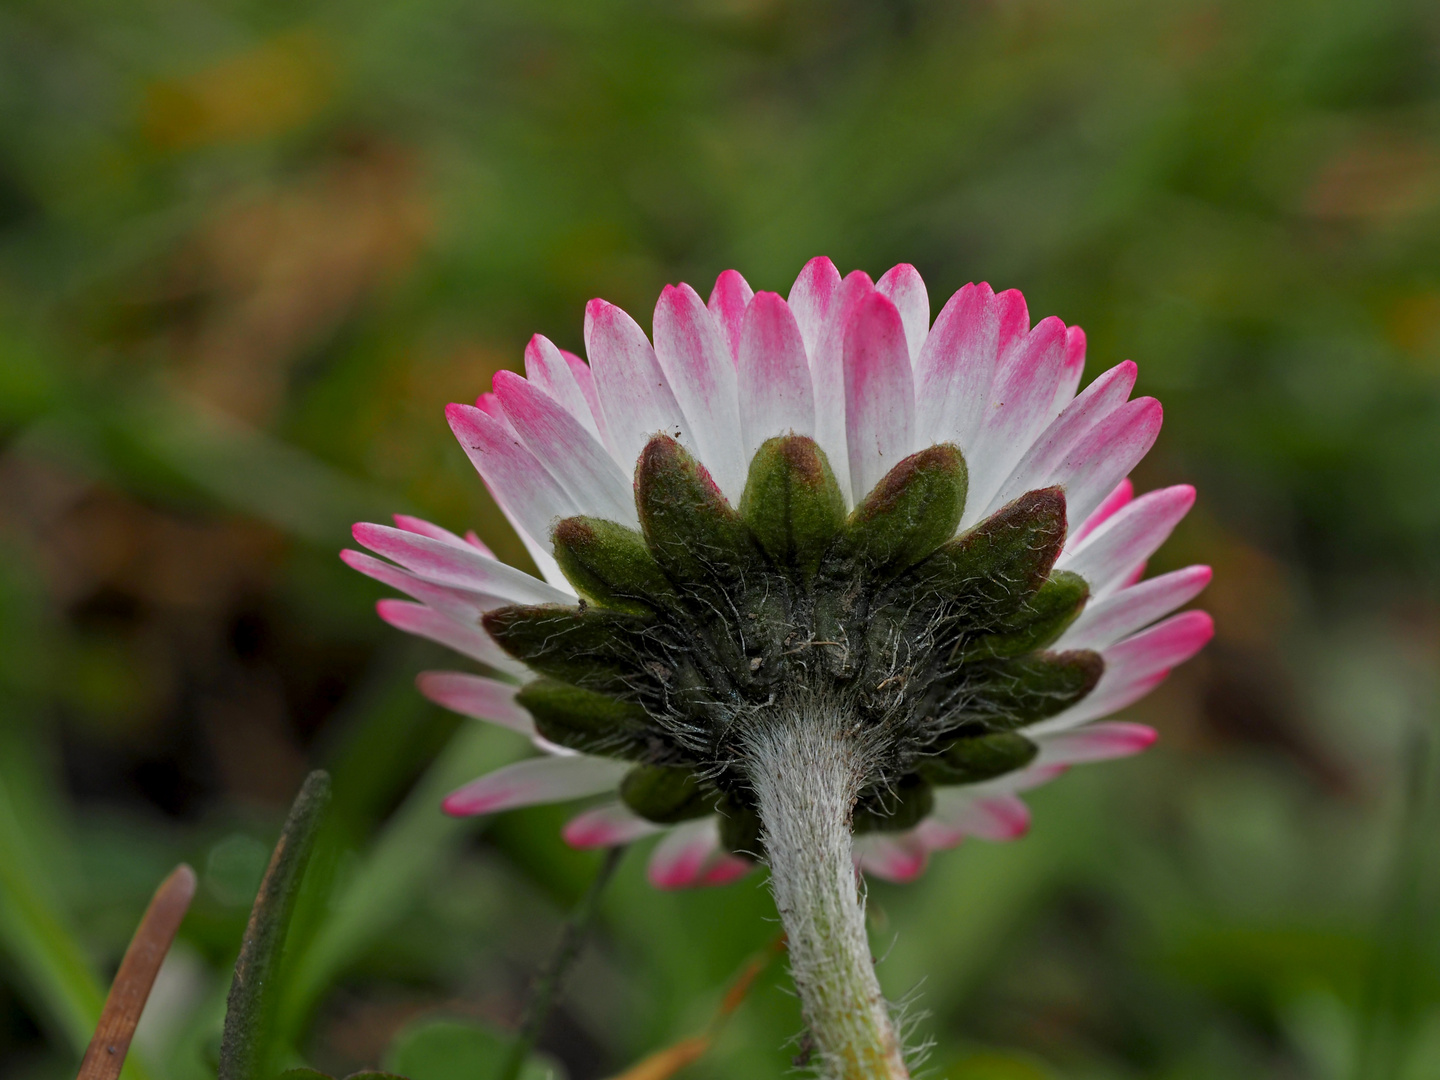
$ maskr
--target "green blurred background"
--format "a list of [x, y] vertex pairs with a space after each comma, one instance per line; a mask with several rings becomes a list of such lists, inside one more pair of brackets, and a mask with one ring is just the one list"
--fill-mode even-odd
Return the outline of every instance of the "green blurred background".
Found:
[[[1055, 313], [1089, 332], [1090, 376], [1129, 356], [1169, 417], [1138, 485], [1196, 482], [1201, 500], [1154, 567], [1212, 562], [1217, 641], [1130, 715], [1160, 728], [1161, 746], [1141, 758], [1083, 770], [1036, 794], [1030, 838], [940, 855], [919, 884], [870, 890], [886, 991], [915, 997], [937, 1077], [1420, 1080], [1440, 1076], [1440, 821], [1432, 746], [1440, 633], [1440, 10], [1428, 0], [675, 0], [664, 2], [11, 0], [0, 16], [0, 1074], [18, 1080], [73, 1076], [103, 991], [153, 886], [181, 858], [198, 868], [201, 889], [141, 1030], [144, 1075], [162, 1080], [205, 1077], [245, 914], [282, 816], [308, 767], [329, 767], [337, 785], [331, 842], [288, 982], [290, 1031], [312, 1063], [337, 1073], [386, 1062], [391, 1041], [439, 1017], [506, 1028], [597, 859], [564, 848], [555, 807], [456, 824], [438, 815], [437, 792], [526, 750], [517, 738], [442, 714], [413, 691], [414, 673], [453, 660], [380, 624], [371, 607], [383, 591], [338, 563], [351, 522], [405, 509], [483, 537], [519, 566], [526, 558], [445, 427], [443, 405], [474, 398], [537, 330], [578, 349], [584, 301], [600, 294], [645, 323], [661, 285], [739, 267], [755, 287], [782, 291], [814, 253], [877, 274], [899, 260], [919, 266], [935, 305], [970, 279], [1023, 289], [1035, 316]], [[761, 876], [710, 893], [653, 892], [632, 851], [544, 1044], [577, 1080], [606, 1077], [707, 1024], [729, 979], [777, 930]], [[775, 964], [688, 1078], [782, 1077], [799, 1013]]]

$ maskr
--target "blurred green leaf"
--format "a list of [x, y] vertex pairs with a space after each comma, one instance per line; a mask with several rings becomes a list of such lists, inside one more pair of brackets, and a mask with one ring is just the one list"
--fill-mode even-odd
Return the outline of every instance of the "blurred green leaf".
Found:
[[1031, 1057], [995, 1052], [987, 1052], [963, 1056], [941, 1072], [950, 1080], [1053, 1080], [1055, 1074], [1040, 1065]]
[[[410, 1024], [396, 1036], [387, 1055], [387, 1067], [413, 1080], [487, 1080], [496, 1074], [504, 1061], [509, 1044], [509, 1038], [480, 1023], [445, 1019], [423, 1019]], [[521, 1074], [521, 1080], [565, 1080], [565, 1073], [557, 1063], [538, 1055], [529, 1060]]]
[[477, 776], [524, 756], [526, 741], [493, 726], [476, 723], [462, 726], [448, 745], [384, 827], [334, 899], [327, 919], [299, 961], [286, 995], [286, 1014], [291, 1030], [305, 1020], [326, 988], [405, 912], [465, 839], [484, 826], [484, 819], [449, 818], [439, 810], [444, 795]]

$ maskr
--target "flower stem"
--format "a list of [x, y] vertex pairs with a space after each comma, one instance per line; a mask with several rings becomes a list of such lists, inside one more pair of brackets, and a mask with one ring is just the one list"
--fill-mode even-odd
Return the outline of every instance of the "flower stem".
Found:
[[772, 889], [787, 937], [793, 975], [821, 1075], [826, 1080], [907, 1080], [908, 1075], [896, 1029], [877, 980], [865, 928], [863, 899], [852, 861], [851, 810], [866, 774], [864, 745], [837, 710], [824, 710], [818, 715], [807, 709], [792, 715], [780, 714], [750, 737], [750, 779], [758, 801]]
[[624, 854], [624, 846], [609, 849], [586, 892], [571, 912], [563, 928], [559, 942], [537, 977], [532, 997], [524, 1014], [519, 1032], [497, 1074], [496, 1080], [516, 1080], [534, 1048], [561, 990], [564, 977], [578, 956], [597, 909], [599, 899]]

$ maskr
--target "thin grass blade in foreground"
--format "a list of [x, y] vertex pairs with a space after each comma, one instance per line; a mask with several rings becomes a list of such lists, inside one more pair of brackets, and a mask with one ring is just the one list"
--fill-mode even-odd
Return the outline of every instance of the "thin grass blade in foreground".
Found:
[[156, 977], [193, 898], [196, 886], [196, 874], [187, 864], [181, 864], [158, 888], [126, 952], [106, 1000], [97, 1028], [80, 1067], [77, 1080], [113, 1080], [120, 1075], [128, 1050]]
[[278, 1003], [278, 979], [286, 938], [299, 890], [330, 796], [329, 774], [317, 770], [308, 776], [290, 812], [263, 879], [243, 939], [228, 1000], [218, 1071], [219, 1080], [266, 1080], [272, 1070], [274, 1016]]

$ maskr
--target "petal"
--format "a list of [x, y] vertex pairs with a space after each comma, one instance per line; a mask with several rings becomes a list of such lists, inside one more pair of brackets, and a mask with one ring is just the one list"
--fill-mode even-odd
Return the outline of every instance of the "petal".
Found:
[[416, 677], [417, 688], [429, 700], [462, 715], [491, 722], [529, 737], [535, 737], [536, 730], [532, 717], [514, 698], [520, 686], [476, 675], [449, 671], [426, 671]]
[[1067, 539], [1067, 546], [1075, 547], [1102, 523], [1111, 517], [1134, 498], [1134, 484], [1127, 478], [1120, 481], [1093, 512], [1087, 516], [1079, 526], [1071, 530]]
[[648, 865], [648, 878], [654, 886], [664, 889], [677, 889], [706, 883], [704, 879], [721, 861], [733, 857], [721, 849], [718, 819], [713, 815], [685, 822], [673, 827], [655, 848]]
[[717, 279], [707, 306], [716, 322], [720, 326], [733, 361], [738, 362], [742, 326], [747, 308], [754, 294], [747, 282], [737, 271], [731, 269], [722, 272]]
[[623, 310], [596, 298], [587, 305], [585, 321], [585, 342], [614, 456], [630, 476], [645, 444], [658, 432], [668, 433], [693, 450], [697, 450], [689, 425], [641, 328]]
[[841, 277], [832, 261], [825, 257], [819, 256], [806, 263], [791, 289], [787, 298], [800, 330], [807, 354], [813, 361], [820, 339], [841, 284]]
[[1100, 375], [1081, 395], [1067, 406], [1036, 440], [1012, 471], [1009, 477], [981, 513], [982, 519], [1026, 492], [1052, 485], [1054, 473], [1077, 443], [1101, 421], [1126, 401], [1134, 383], [1137, 368], [1132, 361], [1127, 361]]
[[1052, 405], [1053, 413], [1058, 415], [1073, 399], [1084, 371], [1086, 347], [1086, 335], [1079, 326], [1069, 326], [1066, 330], [1063, 356], [1055, 400]]
[[969, 472], [969, 494], [962, 529], [979, 521], [1008, 475], [1059, 411], [1055, 406], [1067, 372], [1065, 365], [1066, 328], [1059, 318], [1049, 317], [1041, 321], [1001, 359], [979, 429], [970, 448], [964, 448]]
[[419, 518], [403, 514], [392, 514], [395, 525], [400, 529], [458, 545], [472, 547], [489, 557], [494, 558], [493, 552], [478, 537], [472, 530], [463, 538], [439, 526]]
[[550, 397], [513, 372], [499, 371], [493, 383], [509, 421], [529, 451], [557, 481], [581, 512], [635, 527], [639, 525], [631, 481], [594, 434]]
[[739, 857], [727, 852], [720, 852], [717, 856], [713, 857], [698, 883], [703, 886], [717, 886], [727, 884], [749, 874], [757, 864], [751, 860]]
[[930, 327], [930, 309], [927, 289], [917, 270], [911, 264], [900, 264], [887, 271], [876, 283], [876, 289], [895, 304], [904, 326], [909, 355], [912, 365], [918, 361]]
[[401, 567], [353, 549], [344, 549], [340, 554], [341, 560], [349, 567], [451, 616], [466, 622], [474, 622], [484, 612], [513, 602], [493, 594], [453, 585], [442, 585], [425, 579]]
[[455, 816], [473, 816], [539, 804], [572, 800], [614, 789], [630, 767], [629, 763], [587, 755], [575, 755], [564, 757], [535, 757], [502, 768], [470, 782], [448, 795], [442, 804], [445, 813]]
[[623, 802], [615, 801], [590, 808], [570, 820], [562, 831], [563, 838], [571, 847], [583, 849], [624, 845], [663, 830], [664, 826], [656, 824], [634, 813]]
[[1205, 588], [1213, 576], [1209, 566], [1195, 565], [1117, 590], [1087, 606], [1054, 646], [1056, 650], [1103, 649], [1189, 602]]
[[690, 431], [697, 455], [731, 503], [737, 503], [745, 485], [747, 464], [739, 438], [740, 425], [735, 363], [720, 328], [698, 295], [689, 285], [665, 286], [654, 313], [654, 354], [684, 415], [688, 418]]
[[1022, 295], [1014, 289], [995, 295], [988, 284], [968, 284], [952, 296], [936, 319], [922, 349], [916, 367], [917, 445], [926, 446], [942, 442], [954, 442], [967, 456], [974, 445], [990, 394], [1000, 357], [1029, 327], [1028, 315]]
[[577, 355], [565, 350], [560, 350], [562, 357], [569, 367], [579, 389], [588, 407], [605, 444], [614, 453], [614, 447], [609, 435], [593, 373], [587, 363]]
[[815, 402], [815, 439], [826, 455], [838, 485], [848, 504], [853, 503], [847, 435], [846, 378], [844, 359], [846, 333], [855, 312], [863, 301], [874, 295], [873, 282], [862, 271], [854, 271], [845, 278], [832, 302], [817, 344], [812, 350], [807, 343]]
[[1092, 603], [1114, 591], [1137, 566], [1144, 563], [1161, 545], [1194, 504], [1196, 491], [1191, 485], [1176, 485], [1149, 493], [1131, 502], [1096, 529], [1079, 545], [1062, 553], [1056, 565], [1061, 569], [1079, 574], [1090, 586]]
[[1159, 402], [1152, 398], [1139, 398], [1120, 406], [1079, 441], [1055, 471], [1052, 482], [1065, 487], [1069, 520], [1083, 522], [1094, 512], [1120, 481], [1128, 475], [1154, 444], [1163, 422], [1163, 411]]
[[926, 821], [932, 821], [931, 834], [939, 838], [941, 826], [956, 833], [993, 841], [1012, 840], [1024, 835], [1030, 827], [1030, 810], [1023, 801], [1013, 794], [996, 794], [977, 797], [961, 788], [942, 788], [936, 792], [935, 809]]
[[913, 448], [914, 391], [904, 327], [894, 303], [874, 290], [858, 303], [844, 338], [845, 403], [851, 487], [854, 502], [858, 504], [895, 464], [910, 454]]
[[1039, 740], [1040, 752], [1036, 759], [1037, 763], [1073, 765], [1129, 756], [1140, 753], [1154, 743], [1158, 736], [1154, 729], [1144, 725], [1121, 722], [1104, 722], [1087, 725], [1078, 729], [1049, 735]]
[[763, 292], [756, 294], [746, 311], [741, 335], [737, 375], [742, 439], [747, 461], [767, 438], [792, 433], [808, 436], [814, 435], [814, 406], [810, 372], [799, 327], [789, 305], [775, 293]]
[[549, 472], [522, 443], [507, 421], [498, 419], [477, 408], [452, 403], [445, 413], [453, 432], [498, 505], [515, 528], [530, 554], [550, 583], [568, 589], [551, 552], [551, 531], [556, 520], [580, 514], [580, 509]]
[[898, 834], [870, 833], [856, 837], [853, 842], [854, 859], [865, 873], [891, 882], [904, 883], [914, 880], [922, 874], [928, 862], [928, 847], [913, 831]]
[[1105, 671], [1095, 689], [1077, 704], [1053, 717], [1026, 729], [1027, 736], [1067, 730], [1118, 711], [1143, 697], [1162, 681], [1171, 669], [1191, 657], [1210, 640], [1214, 631], [1212, 618], [1204, 611], [1190, 610], [1165, 620], [1104, 650]]
[[563, 408], [597, 440], [604, 442], [596, 417], [577, 380], [573, 368], [561, 352], [549, 339], [537, 334], [533, 336], [525, 350], [525, 377], [538, 389]]
[[370, 550], [391, 559], [432, 583], [452, 585], [503, 598], [506, 602], [531, 604], [572, 602], [573, 597], [524, 572], [489, 558], [476, 551], [378, 524], [358, 523], [352, 529], [355, 540]]
[[436, 642], [492, 668], [519, 676], [529, 675], [528, 669], [504, 652], [479, 626], [462, 623], [442, 612], [422, 604], [396, 600], [382, 600], [377, 603], [377, 612], [384, 621], [405, 632]]

